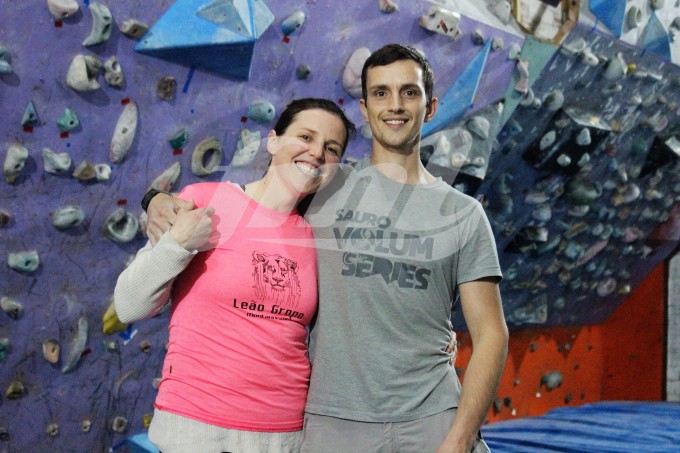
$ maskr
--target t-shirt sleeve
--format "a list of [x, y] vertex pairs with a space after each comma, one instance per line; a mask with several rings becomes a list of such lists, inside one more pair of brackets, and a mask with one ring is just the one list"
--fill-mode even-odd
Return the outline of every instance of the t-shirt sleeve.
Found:
[[458, 263], [457, 284], [473, 281], [487, 277], [497, 277], [499, 282], [502, 278], [502, 274], [499, 263], [495, 240], [487, 217], [480, 203], [474, 200], [469, 213], [461, 226], [461, 250]]
[[192, 184], [183, 188], [178, 195], [178, 197], [184, 200], [193, 199], [196, 208], [198, 208], [207, 206], [215, 190], [211, 184]]

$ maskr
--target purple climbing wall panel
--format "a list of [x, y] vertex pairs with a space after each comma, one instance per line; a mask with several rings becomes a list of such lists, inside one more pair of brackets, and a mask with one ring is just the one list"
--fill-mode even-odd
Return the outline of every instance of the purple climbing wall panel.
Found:
[[[398, 13], [382, 14], [376, 1], [344, 2], [267, 0], [276, 19], [255, 44], [249, 82], [236, 81], [134, 52], [136, 41], [123, 35], [118, 28], [130, 17], [151, 25], [172, 5], [172, 1], [140, 2], [129, 0], [105, 1], [115, 21], [110, 39], [101, 44], [87, 47], [80, 45], [93, 28], [88, 2], [79, 2], [80, 11], [61, 22], [53, 19], [44, 0], [9, 1], [0, 30], [0, 43], [9, 50], [13, 72], [0, 75], [0, 153], [3, 160], [17, 142], [29, 152], [23, 168], [14, 176], [0, 180], [0, 210], [12, 217], [0, 230], [0, 258], [6, 263], [10, 254], [36, 250], [40, 261], [36, 271], [24, 272], [0, 265], [0, 294], [24, 307], [16, 318], [0, 312], [0, 338], [3, 342], [0, 370], [0, 451], [124, 451], [126, 437], [145, 430], [155, 394], [153, 383], [160, 373], [167, 333], [167, 315], [134, 325], [122, 333], [102, 334], [103, 320], [118, 275], [145, 239], [140, 232], [131, 242], [117, 243], [103, 235], [104, 221], [120, 207], [140, 217], [139, 199], [155, 178], [176, 162], [183, 168], [174, 188], [198, 181], [229, 179], [242, 183], [257, 176], [260, 169], [250, 166], [236, 168], [230, 165], [242, 128], [267, 134], [269, 124], [259, 124], [247, 118], [248, 105], [258, 101], [271, 102], [279, 111], [294, 97], [323, 96], [340, 102], [357, 125], [363, 124], [356, 99], [345, 93], [341, 81], [344, 64], [355, 49], [363, 46], [373, 50], [389, 42], [409, 43], [423, 50], [432, 61], [436, 76], [436, 95], [442, 95], [481, 49], [468, 36], [476, 28], [488, 37], [503, 37], [505, 48], [490, 53], [484, 73], [471, 112], [499, 100], [512, 74], [515, 62], [507, 59], [508, 45], [524, 41], [463, 17], [461, 24], [462, 36], [456, 41], [418, 26], [418, 20], [432, 5], [426, 1], [402, 2]], [[97, 78], [102, 88], [89, 92], [76, 92], [65, 83], [69, 66], [76, 55], [93, 56], [104, 62], [115, 55], [126, 78], [120, 89], [105, 84], [103, 70]], [[139, 108], [137, 132], [126, 157], [116, 164], [109, 161], [109, 148], [119, 115], [132, 101]], [[198, 143], [214, 135], [224, 150], [219, 171], [200, 178], [191, 172], [191, 152]], [[85, 220], [74, 228], [59, 230], [51, 224], [58, 208], [69, 205], [80, 206]], [[56, 175], [45, 172], [42, 154], [44, 148], [69, 155], [73, 162], [66, 173]], [[71, 174], [81, 162], [110, 165], [109, 180], [79, 180]], [[307, 19], [303, 26], [285, 39], [278, 24], [295, 11], [303, 11]], [[75, 111], [81, 125], [65, 134], [55, 124], [67, 108]], [[43, 341], [57, 339], [61, 346], [61, 359], [53, 365], [43, 358]], [[157, 84], [163, 77], [174, 77], [178, 90], [170, 101], [157, 96]], [[190, 137], [180, 150], [173, 150], [167, 138], [186, 126]], [[348, 156], [357, 159], [369, 152], [369, 141], [358, 136]], [[22, 115], [31, 101], [39, 119], [35, 126], [22, 127]], [[297, 79], [295, 71], [300, 64], [308, 64], [311, 72], [306, 80]], [[87, 319], [87, 342], [78, 344], [85, 332], [82, 319]], [[72, 357], [74, 346], [83, 352]]]

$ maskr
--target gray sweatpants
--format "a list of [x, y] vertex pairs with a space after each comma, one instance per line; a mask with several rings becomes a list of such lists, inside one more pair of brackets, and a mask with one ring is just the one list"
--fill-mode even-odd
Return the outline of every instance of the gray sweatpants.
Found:
[[229, 429], [204, 423], [185, 417], [168, 412], [155, 409], [151, 424], [148, 432], [149, 440], [157, 446], [161, 452], [168, 453], [298, 453], [302, 435], [302, 431], [286, 432], [255, 432]]
[[[312, 414], [305, 414], [304, 435], [300, 453], [435, 453], [437, 449], [451, 428], [456, 409], [451, 409], [441, 413], [413, 421], [386, 423], [360, 422]], [[490, 449], [480, 437], [471, 453], [490, 453]]]

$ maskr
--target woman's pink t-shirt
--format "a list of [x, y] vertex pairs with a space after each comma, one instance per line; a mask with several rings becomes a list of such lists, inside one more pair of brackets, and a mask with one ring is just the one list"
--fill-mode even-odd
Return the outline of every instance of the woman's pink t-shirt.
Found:
[[271, 210], [256, 203], [232, 183], [201, 183], [186, 187], [179, 196], [184, 199], [193, 199], [197, 207], [211, 206], [215, 208], [214, 220], [216, 248], [198, 254], [174, 282], [168, 346], [159, 389], [155, 404], [157, 408], [207, 423], [228, 428], [255, 431], [291, 431], [301, 429], [310, 373], [306, 342], [309, 325], [317, 309], [317, 282], [316, 255], [310, 225], [298, 214]]

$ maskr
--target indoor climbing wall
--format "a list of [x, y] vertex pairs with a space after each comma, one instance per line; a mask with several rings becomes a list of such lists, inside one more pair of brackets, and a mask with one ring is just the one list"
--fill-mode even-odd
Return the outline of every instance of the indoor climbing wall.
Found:
[[[0, 30], [0, 154], [5, 170], [0, 185], [0, 294], [3, 312], [0, 316], [0, 451], [125, 451], [127, 437], [147, 430], [167, 339], [167, 314], [131, 326], [119, 325], [109, 307], [117, 276], [145, 241], [140, 199], [150, 185], [173, 190], [197, 181], [246, 181], [260, 175], [261, 138], [270, 130], [274, 114], [295, 97], [322, 96], [339, 102], [358, 126], [363, 125], [354, 91], [363, 53], [391, 42], [410, 43], [428, 54], [436, 72], [436, 94], [442, 96], [476, 58], [486, 62], [461, 85], [480, 87], [461, 113], [478, 111], [500, 98], [511, 77], [515, 62], [507, 57], [511, 46], [521, 46], [524, 39], [463, 16], [446, 16], [457, 38], [424, 27], [431, 4], [426, 1], [403, 2], [396, 11], [383, 1], [343, 2], [341, 15], [334, 1], [132, 1], [10, 0]], [[359, 133], [348, 153], [350, 160], [366, 156], [371, 142]], [[227, 55], [226, 63], [216, 64], [215, 54]], [[483, 43], [495, 38], [493, 49]], [[206, 37], [206, 28], [218, 31]], [[154, 26], [142, 39], [146, 26]], [[497, 70], [482, 73], [485, 66]]]
[[489, 165], [495, 174], [486, 178], [480, 191], [484, 196], [502, 256], [505, 279], [501, 286], [509, 325], [537, 324], [550, 325], [597, 323], [604, 321], [611, 312], [676, 244], [673, 211], [680, 190], [678, 168], [680, 149], [676, 136], [680, 99], [680, 72], [676, 66], [656, 55], [579, 24], [547, 63], [530, 89], [522, 96], [516, 109], [498, 136], [499, 152], [493, 154]]

